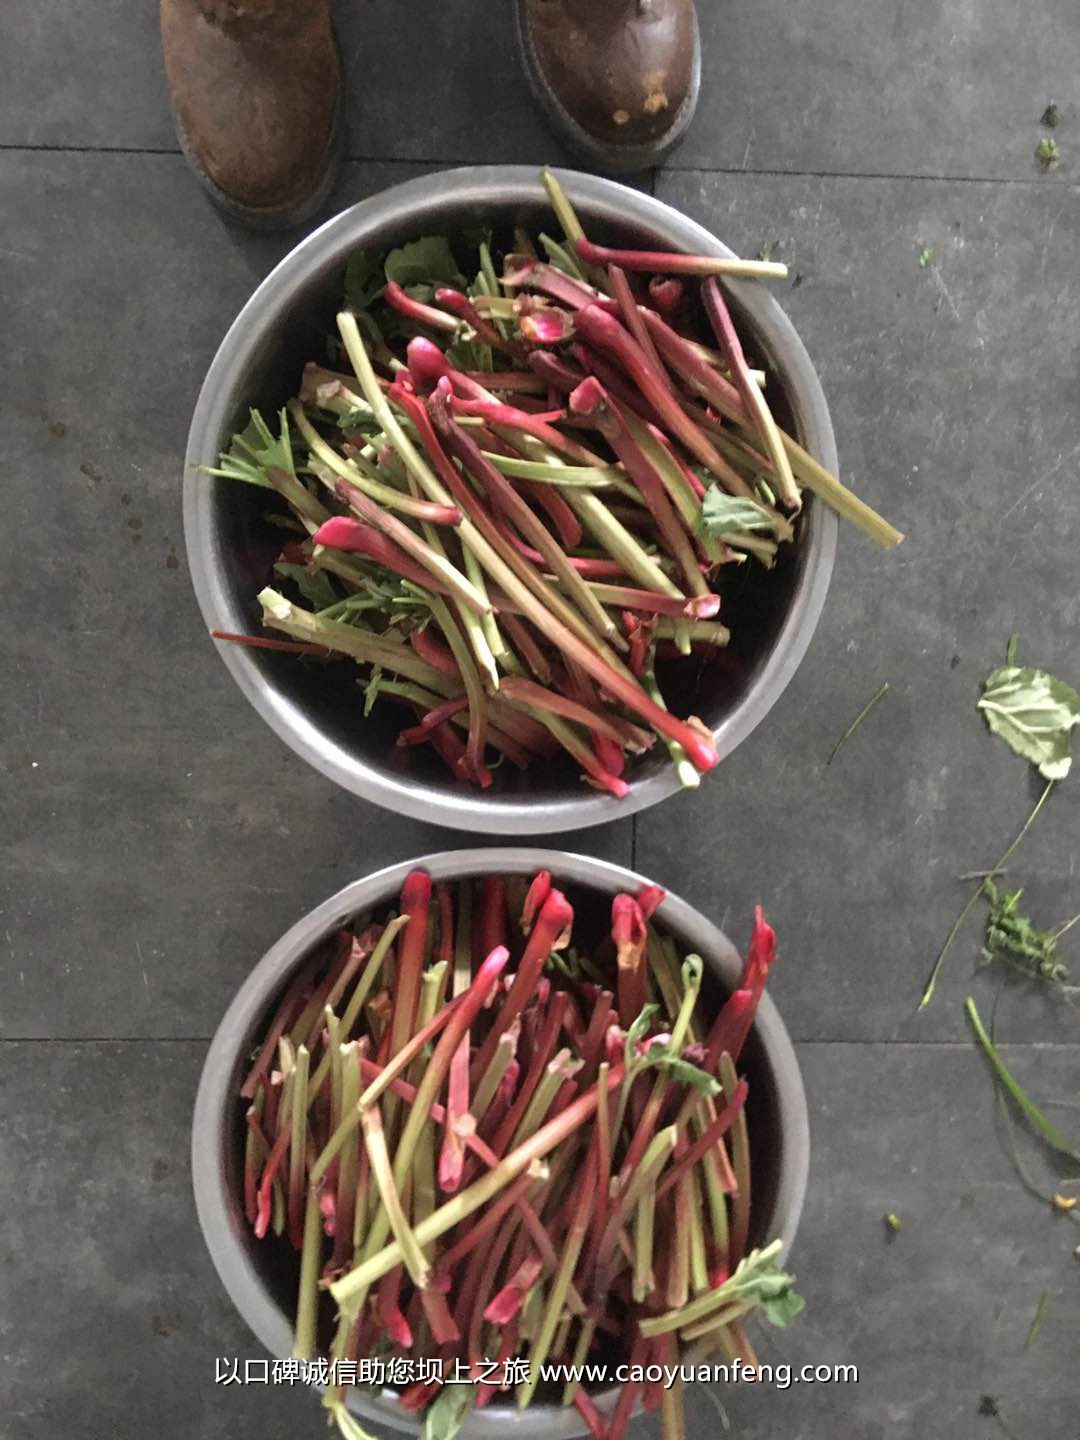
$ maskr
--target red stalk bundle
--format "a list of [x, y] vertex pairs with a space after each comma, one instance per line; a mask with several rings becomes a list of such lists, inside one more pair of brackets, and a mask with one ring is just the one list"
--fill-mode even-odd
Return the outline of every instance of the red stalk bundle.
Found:
[[[449, 1364], [477, 1365], [492, 1350], [507, 1360], [527, 1349], [533, 1370], [517, 1397], [528, 1404], [542, 1362], [582, 1363], [613, 1346], [634, 1366], [678, 1362], [678, 1335], [716, 1312], [722, 1325], [724, 1296], [711, 1297], [747, 1250], [752, 1219], [746, 1105], [749, 1088], [726, 1052], [710, 1071], [709, 1045], [692, 1039], [701, 962], [685, 960], [682, 998], [658, 970], [659, 1015], [647, 1012], [650, 943], [672, 964], [670, 943], [649, 934], [664, 892], [654, 885], [612, 901], [612, 939], [589, 959], [550, 960], [571, 938], [574, 909], [546, 871], [511, 885], [495, 874], [476, 885], [433, 884], [423, 871], [410, 874], [397, 904], [405, 926], [385, 913], [302, 968], [266, 1029], [280, 1041], [287, 1107], [273, 1130], [259, 1118], [264, 1089], [245, 1111], [244, 1209], [258, 1238], [267, 1237], [274, 1206], [286, 1195], [287, 1241], [302, 1251], [295, 1354], [307, 1359], [316, 1345], [320, 1287], [329, 1289], [341, 1315], [330, 1359], [437, 1353]], [[605, 1424], [584, 1387], [568, 1387], [565, 1397], [604, 1439], [622, 1434], [636, 1402], [662, 1409], [664, 1440], [682, 1440], [678, 1399], [632, 1376]], [[341, 1065], [308, 1077], [306, 1048], [291, 1051], [289, 1036], [309, 1031], [315, 1004], [329, 996], [340, 1006], [359, 984], [369, 986], [389, 980], [378, 1030], [360, 1004], [318, 1015], [318, 1046], [341, 1045]], [[757, 911], [742, 990], [759, 999], [775, 953], [775, 936]], [[453, 995], [424, 1022], [417, 1001], [451, 969]], [[694, 1064], [720, 1080], [725, 1095], [715, 1103], [686, 1077]], [[402, 1398], [403, 1407], [418, 1413], [434, 1400], [439, 1386], [413, 1385]], [[743, 1332], [732, 1327], [720, 1336], [733, 1354], [752, 1356]], [[502, 984], [509, 931], [521, 948], [509, 985]], [[635, 1020], [640, 1041], [624, 1070], [625, 1025]], [[658, 1047], [683, 1067], [669, 1075], [651, 1066]], [[512, 1030], [520, 1030], [521, 1059], [505, 1063]], [[643, 1086], [651, 1094], [642, 1109], [624, 1101]], [[503, 1068], [484, 1084], [497, 1051]]]
[[[658, 700], [656, 658], [716, 660], [730, 633], [711, 621], [735, 559], [771, 565], [780, 545], [798, 541], [797, 524], [775, 510], [768, 486], [792, 513], [799, 507], [798, 482], [888, 546], [901, 538], [775, 425], [715, 276], [779, 274], [783, 267], [734, 259], [616, 250], [590, 244], [566, 199], [548, 177], [566, 243], [543, 239], [553, 263], [544, 263], [522, 233], [504, 262], [501, 286], [488, 246], [476, 246], [480, 282], [470, 297], [444, 266], [411, 295], [390, 276], [370, 304], [337, 316], [347, 364], [306, 366], [299, 392], [283, 411], [279, 436], [257, 414], [215, 473], [262, 484], [288, 507], [298, 534], [280, 553], [280, 573], [307, 605], [268, 585], [260, 592], [264, 624], [281, 637], [221, 635], [232, 643], [362, 666], [383, 676], [376, 703], [408, 704], [419, 712], [403, 734], [404, 749], [428, 743], [456, 776], [476, 785], [500, 784], [489, 763], [498, 755], [521, 767], [559, 751], [575, 763], [584, 781], [624, 797], [634, 783], [634, 750], [566, 706], [597, 707], [575, 675], [581, 671], [619, 721], [639, 721], [667, 741], [681, 782], [690, 784], [718, 758], [706, 727], [671, 715]], [[526, 674], [560, 700], [544, 709], [498, 695], [502, 682]], [[716, 487], [755, 502], [769, 533], [747, 508], [733, 507], [730, 532], [709, 493]], [[701, 276], [700, 293], [719, 351], [695, 339], [697, 283], [677, 276]], [[419, 631], [432, 636], [437, 679], [402, 640]], [[510, 729], [512, 713], [535, 727], [531, 744]], [[455, 238], [454, 254], [465, 256], [465, 237]]]

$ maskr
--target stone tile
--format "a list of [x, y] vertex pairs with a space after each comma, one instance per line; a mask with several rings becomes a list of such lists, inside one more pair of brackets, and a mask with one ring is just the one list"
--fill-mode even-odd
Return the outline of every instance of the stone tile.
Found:
[[[766, 1386], [724, 1385], [714, 1390], [730, 1417], [731, 1433], [749, 1440], [787, 1434], [805, 1440], [884, 1440], [885, 1436], [930, 1434], [985, 1440], [999, 1432], [978, 1410], [982, 1394], [995, 1395], [1013, 1433], [1076, 1440], [1074, 1389], [1068, 1379], [1080, 1339], [1080, 1318], [1073, 1253], [1080, 1229], [1024, 1193], [994, 1132], [992, 1084], [984, 1066], [966, 1049], [925, 1045], [851, 1046], [825, 1044], [800, 1047], [811, 1110], [812, 1158], [808, 1200], [790, 1263], [808, 1307], [788, 1331], [759, 1329], [759, 1359], [774, 1365], [856, 1364], [858, 1384], [798, 1384], [777, 1393]], [[1076, 1049], [1015, 1047], [1008, 1054], [1022, 1080], [1044, 1097], [1074, 1095], [1077, 1071]], [[716, 1413], [700, 1389], [689, 1397], [688, 1434], [696, 1440], [720, 1434]], [[1030, 1346], [1024, 1344], [1042, 1294], [1050, 1296], [1042, 1327]], [[891, 1237], [882, 1220], [887, 1211], [900, 1215], [903, 1229]]]
[[[1039, 115], [1052, 97], [1065, 109], [1059, 182], [1076, 177], [1066, 126], [1076, 115], [1080, 38], [1070, 0], [1046, 0], [1034, 13], [1000, 0], [950, 0], [937, 7], [869, 0], [855, 14], [821, 0], [795, 7], [777, 0], [733, 0], [724, 6], [698, 5], [704, 40], [705, 81], [696, 122], [673, 160], [678, 167], [1027, 178], [1034, 174]], [[516, 58], [511, 7], [467, 0], [440, 6], [372, 1], [338, 5], [336, 15], [349, 89], [348, 152], [353, 157], [466, 162], [567, 160], [532, 101]], [[0, 58], [0, 144], [176, 149], [163, 83], [155, 6], [15, 1], [7, 8]]]
[[198, 1044], [0, 1044], [0, 1090], [8, 1119], [0, 1143], [0, 1194], [3, 1198], [0, 1244], [4, 1301], [0, 1332], [4, 1364], [4, 1433], [12, 1440], [30, 1440], [60, 1430], [73, 1440], [104, 1440], [141, 1434], [221, 1440], [238, 1433], [259, 1433], [278, 1440], [320, 1423], [311, 1395], [283, 1387], [214, 1385], [216, 1358], [256, 1358], [264, 1353], [233, 1309], [202, 1245], [191, 1193], [189, 1157], [190, 1116], [204, 1047]]
[[[0, 929], [9, 966], [0, 1032], [9, 1036], [209, 1036], [233, 990], [258, 956], [296, 917], [350, 879], [393, 860], [471, 843], [473, 838], [377, 811], [340, 792], [285, 748], [244, 701], [205, 637], [186, 573], [180, 515], [181, 466], [191, 405], [219, 338], [249, 292], [289, 242], [229, 232], [194, 193], [179, 157], [6, 154], [0, 158], [0, 196], [8, 222], [0, 267], [7, 304], [3, 365], [6, 402], [0, 424], [10, 497], [3, 546], [8, 615], [8, 667], [0, 701], [7, 848]], [[357, 196], [413, 172], [406, 167], [351, 167], [341, 197]], [[608, 831], [576, 837], [578, 845], [629, 861], [630, 820]]]
[[[1036, 9], [1015, 7], [1006, 0], [948, 0], [931, 6], [906, 0], [866, 0], [855, 9], [821, 0], [795, 6], [780, 0], [732, 0], [727, 5], [697, 4], [704, 40], [704, 81], [697, 117], [671, 163], [708, 169], [731, 169], [1027, 178], [1039, 171], [1033, 153], [1041, 133], [1038, 121], [1048, 101], [1054, 98], [1076, 116], [1080, 37], [1071, 0], [1047, 0]], [[1075, 162], [1058, 179], [1076, 178]]]
[[[359, 159], [413, 160], [425, 163], [570, 163], [569, 153], [554, 139], [532, 97], [518, 63], [511, 6], [461, 0], [451, 5], [393, 4], [388, 0], [364, 0], [335, 7], [347, 92], [346, 155]], [[120, 4], [33, 5], [13, 0], [19, 17], [8, 16], [0, 59], [0, 145], [178, 150], [165, 90], [156, 6], [142, 6], [136, 14]]]
[[[967, 892], [955, 876], [993, 863], [1016, 833], [1039, 793], [1038, 778], [987, 731], [974, 707], [981, 680], [1003, 657], [1008, 636], [1021, 632], [1021, 656], [1077, 682], [1075, 557], [1069, 488], [1077, 454], [1071, 365], [1077, 301], [1077, 211], [1058, 191], [1016, 186], [686, 175], [661, 177], [659, 196], [698, 217], [745, 254], [774, 239], [803, 281], [780, 294], [817, 364], [833, 411], [843, 477], [908, 533], [901, 548], [886, 554], [845, 525], [825, 614], [806, 660], [764, 725], [699, 789], [640, 819], [638, 866], [745, 934], [754, 901], [766, 903], [785, 945], [774, 993], [799, 1037], [862, 1039], [957, 1037], [966, 1034], [961, 1008], [980, 947], [977, 923], [963, 931], [933, 1008], [914, 1016], [924, 979]], [[1079, 792], [1072, 778], [1053, 797], [1010, 867], [1010, 883], [1024, 884], [1034, 917], [1047, 926], [1080, 910], [1074, 860], [1080, 840]], [[1076, 1011], [1031, 992], [1011, 997], [1005, 1034], [1016, 1039], [1076, 1038]], [[885, 679], [893, 688], [829, 765], [832, 746]], [[923, 243], [935, 249], [928, 269], [917, 262]]]
[[[995, 1394], [1017, 1434], [1075, 1440], [1075, 1411], [1065, 1378], [1080, 1338], [1080, 1319], [1071, 1254], [1080, 1231], [1024, 1194], [994, 1134], [991, 1079], [974, 1054], [956, 1047], [809, 1045], [800, 1048], [812, 1113], [813, 1153], [809, 1198], [791, 1264], [808, 1309], [791, 1330], [758, 1333], [760, 1359], [771, 1364], [857, 1364], [858, 1384], [794, 1386], [783, 1392], [733, 1385], [713, 1387], [737, 1435], [756, 1440], [780, 1433], [816, 1440], [881, 1440], [885, 1435], [927, 1433], [982, 1440], [992, 1433], [976, 1413], [981, 1393]], [[233, 1310], [203, 1250], [189, 1188], [189, 1117], [204, 1047], [198, 1044], [0, 1043], [0, 1094], [9, 1122], [0, 1140], [0, 1261], [4, 1274], [5, 1436], [34, 1440], [47, 1430], [82, 1440], [155, 1432], [164, 1440], [221, 1440], [241, 1432], [284, 1440], [320, 1423], [314, 1398], [300, 1391], [214, 1386], [216, 1357], [259, 1358], [262, 1352]], [[1013, 1047], [1008, 1056], [1022, 1079], [1044, 1097], [1075, 1090], [1076, 1051]], [[703, 1389], [688, 1393], [689, 1434], [695, 1440], [720, 1434], [716, 1410]], [[1050, 1298], [1041, 1332], [1025, 1349], [1031, 1318], [1044, 1291]], [[903, 1230], [890, 1240], [881, 1219], [889, 1209], [902, 1216]]]

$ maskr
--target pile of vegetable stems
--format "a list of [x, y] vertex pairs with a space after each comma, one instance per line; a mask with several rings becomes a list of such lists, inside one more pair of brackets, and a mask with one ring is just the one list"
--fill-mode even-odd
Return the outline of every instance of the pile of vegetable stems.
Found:
[[[277, 1233], [301, 1253], [294, 1356], [306, 1360], [316, 1352], [320, 1296], [328, 1289], [338, 1309], [331, 1358], [395, 1355], [439, 1356], [449, 1373], [487, 1358], [529, 1356], [531, 1374], [516, 1392], [520, 1406], [533, 1400], [540, 1365], [614, 1355], [633, 1364], [676, 1363], [681, 1344], [698, 1339], [754, 1363], [741, 1320], [756, 1302], [754, 1274], [770, 1267], [779, 1244], [749, 1253], [751, 1186], [745, 1082], [735, 1070], [775, 955], [775, 938], [758, 910], [741, 985], [711, 1017], [700, 999], [703, 966], [651, 923], [665, 893], [656, 887], [613, 899], [610, 934], [587, 956], [572, 948], [574, 909], [548, 873], [438, 884], [417, 870], [404, 881], [398, 908], [341, 933], [297, 969], [269, 1023], [240, 1093], [247, 1104], [243, 1207], [258, 1237]], [[596, 1436], [619, 1440], [636, 1405], [662, 1409], [666, 1440], [682, 1435], [680, 1390], [630, 1382], [609, 1418], [600, 1415], [585, 1386], [569, 1384], [560, 1399], [576, 1406]], [[325, 1401], [346, 1436], [359, 1433], [340, 1386], [331, 1386]], [[404, 1409], [419, 1413], [437, 1397], [438, 1381], [415, 1384], [399, 1396]], [[482, 1406], [500, 1392], [484, 1385], [464, 1387], [469, 1403]]]
[[[378, 695], [413, 712], [399, 745], [430, 744], [458, 778], [487, 787], [494, 764], [527, 767], [536, 757], [566, 750], [591, 786], [625, 797], [629, 762], [660, 738], [687, 786], [718, 761], [714, 738], [701, 720], [670, 714], [654, 675], [658, 655], [715, 656], [728, 640], [717, 591], [724, 569], [749, 560], [770, 565], [780, 545], [791, 540], [805, 489], [888, 545], [902, 538], [775, 425], [763, 392], [764, 375], [749, 369], [717, 276], [778, 274], [775, 264], [601, 248], [588, 242], [561, 186], [544, 172], [565, 242], [542, 238], [546, 261], [523, 234], [498, 279], [486, 243], [480, 246], [480, 272], [470, 291], [440, 287], [429, 304], [391, 281], [378, 296], [409, 342], [395, 354], [367, 312], [338, 314], [340, 340], [351, 374], [311, 365], [275, 439], [257, 415], [264, 443], [245, 452], [258, 463], [217, 470], [272, 487], [287, 502], [303, 538], [287, 544], [281, 559], [331, 579], [322, 606], [309, 611], [268, 585], [259, 596], [264, 624], [288, 640], [216, 633], [218, 638], [322, 657], [346, 657], [369, 668], [368, 704]], [[717, 348], [691, 338], [694, 276]], [[451, 349], [464, 343], [481, 351], [494, 368], [468, 372], [452, 364]]]

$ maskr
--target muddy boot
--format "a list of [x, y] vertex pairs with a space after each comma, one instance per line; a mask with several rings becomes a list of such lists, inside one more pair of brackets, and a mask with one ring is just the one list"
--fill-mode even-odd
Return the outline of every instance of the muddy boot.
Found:
[[589, 164], [606, 171], [626, 171], [654, 166], [684, 133], [695, 110], [700, 82], [700, 42], [693, 0], [515, 0], [520, 51], [532, 90], [560, 137]]
[[232, 218], [256, 228], [271, 229], [298, 225], [321, 208], [333, 187], [340, 155], [342, 128], [342, 80], [339, 56], [330, 21], [329, 0], [160, 0], [160, 15], [166, 77], [179, 140], [187, 159], [217, 204]]

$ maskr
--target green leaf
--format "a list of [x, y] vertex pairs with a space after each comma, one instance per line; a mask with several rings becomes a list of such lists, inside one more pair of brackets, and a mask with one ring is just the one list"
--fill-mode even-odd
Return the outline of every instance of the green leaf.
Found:
[[1018, 667], [1011, 663], [1015, 649], [1015, 638], [1010, 642], [1009, 663], [993, 671], [983, 682], [983, 693], [978, 702], [991, 730], [1003, 738], [1014, 752], [1036, 765], [1046, 780], [1060, 780], [1067, 776], [1071, 767], [1070, 738], [1072, 729], [1080, 723], [1080, 695], [1073, 688], [1042, 670], [1032, 667]]
[[411, 242], [389, 252], [383, 264], [386, 282], [395, 282], [403, 287], [424, 284], [450, 285], [460, 289], [464, 282], [446, 236], [427, 236]]
[[723, 1090], [720, 1082], [698, 1066], [672, 1053], [666, 1045], [654, 1044], [638, 1062], [641, 1068], [657, 1068], [667, 1078], [677, 1083], [691, 1086], [709, 1096], [716, 1096]]
[[1080, 1153], [1066, 1136], [1050, 1121], [1030, 1098], [1005, 1064], [992, 1040], [988, 1036], [983, 1026], [973, 999], [968, 997], [965, 1006], [966, 1012], [977, 1039], [1002, 1085], [1014, 1101], [1033, 1129], [1051, 1148], [1080, 1165]]
[[763, 1300], [761, 1304], [762, 1314], [775, 1326], [785, 1329], [805, 1308], [806, 1301], [793, 1290], [789, 1288], [781, 1293]]
[[244, 430], [233, 435], [229, 450], [220, 455], [220, 468], [205, 472], [236, 479], [265, 488], [273, 488], [264, 473], [268, 468], [279, 468], [295, 475], [295, 470], [286, 409], [280, 411], [280, 435], [275, 437], [258, 410], [251, 409], [249, 423]]
[[339, 597], [329, 577], [322, 571], [311, 571], [305, 565], [286, 561], [278, 561], [274, 567], [276, 573], [293, 581], [303, 597], [319, 611], [325, 610], [337, 604]]
[[420, 1440], [451, 1440], [458, 1434], [474, 1405], [477, 1393], [476, 1387], [465, 1384], [447, 1384], [442, 1387], [436, 1397], [426, 1408], [421, 1429]]
[[383, 669], [377, 665], [372, 670], [370, 678], [364, 689], [364, 701], [363, 714], [366, 719], [370, 715], [379, 694], [383, 677]]
[[711, 537], [739, 531], [772, 531], [775, 521], [766, 509], [751, 499], [730, 495], [714, 483], [708, 489], [703, 502], [701, 523], [705, 533]]
[[356, 311], [365, 311], [380, 295], [385, 283], [383, 263], [363, 251], [352, 254], [346, 265], [344, 283], [344, 299], [347, 307]]
[[783, 1245], [778, 1239], [763, 1249], [754, 1249], [742, 1260], [731, 1277], [719, 1288], [729, 1295], [733, 1303], [756, 1303], [771, 1323], [782, 1327], [788, 1325], [805, 1307], [805, 1301], [793, 1291], [793, 1277], [779, 1268], [776, 1260]]

